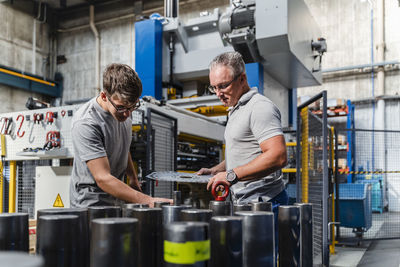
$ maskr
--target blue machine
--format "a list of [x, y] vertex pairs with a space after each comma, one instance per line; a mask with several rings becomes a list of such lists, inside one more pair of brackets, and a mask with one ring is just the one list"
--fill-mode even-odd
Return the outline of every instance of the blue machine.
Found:
[[349, 184], [339, 184], [339, 192], [340, 226], [345, 227], [352, 228], [356, 230], [356, 232], [361, 233], [367, 231], [372, 225], [371, 189], [371, 185], [367, 183], [357, 183]]

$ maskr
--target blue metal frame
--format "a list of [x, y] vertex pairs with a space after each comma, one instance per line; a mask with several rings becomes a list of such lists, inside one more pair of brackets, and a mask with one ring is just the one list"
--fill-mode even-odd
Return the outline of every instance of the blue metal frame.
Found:
[[[347, 133], [347, 141], [348, 145], [347, 158], [347, 163], [350, 172], [355, 171], [355, 133], [354, 128], [355, 130], [354, 115], [354, 106], [349, 99], [348, 101], [347, 99], [347, 106], [348, 110], [347, 117], [347, 124], [346, 126], [348, 130]], [[353, 183], [353, 177], [354, 175], [350, 173], [347, 177], [347, 182], [349, 183]]]
[[[61, 97], [62, 93], [62, 85], [54, 81], [48, 80], [44, 80], [43, 77], [38, 76], [15, 69], [1, 65], [0, 64], [0, 68], [5, 70], [8, 72], [0, 71], [0, 84], [2, 84], [28, 91], [50, 96], [53, 97]], [[54, 84], [55, 85], [44, 84], [46, 83]], [[31, 80], [31, 78], [35, 80]]]
[[260, 94], [264, 95], [264, 74], [263, 65], [259, 63], [249, 63], [245, 65], [246, 72], [248, 83], [250, 87], [257, 87]]
[[158, 20], [149, 19], [141, 21], [135, 23], [135, 69], [142, 82], [143, 88], [142, 95], [154, 96], [157, 100], [162, 98], [162, 23]]

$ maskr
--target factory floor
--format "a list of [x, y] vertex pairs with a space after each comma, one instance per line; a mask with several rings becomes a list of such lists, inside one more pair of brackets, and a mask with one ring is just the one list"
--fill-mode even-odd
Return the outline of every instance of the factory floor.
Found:
[[340, 246], [336, 247], [336, 254], [330, 256], [330, 266], [333, 267], [400, 267], [400, 239], [395, 240], [379, 240], [364, 242], [357, 246]]

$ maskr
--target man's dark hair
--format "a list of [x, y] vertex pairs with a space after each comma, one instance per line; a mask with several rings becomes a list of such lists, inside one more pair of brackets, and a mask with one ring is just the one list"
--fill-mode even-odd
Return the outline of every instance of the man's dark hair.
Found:
[[107, 95], [111, 96], [116, 95], [120, 100], [129, 104], [135, 103], [140, 96], [142, 92], [142, 84], [136, 72], [132, 68], [125, 64], [120, 64], [114, 63], [107, 66], [103, 74], [103, 90]]

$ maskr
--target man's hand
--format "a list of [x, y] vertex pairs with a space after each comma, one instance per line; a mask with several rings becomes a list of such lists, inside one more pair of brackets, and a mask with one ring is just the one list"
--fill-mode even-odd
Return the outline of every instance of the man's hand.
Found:
[[221, 191], [221, 187], [223, 191], [223, 186], [218, 186], [218, 188], [216, 188], [217, 186], [217, 184], [221, 184], [226, 185], [229, 187], [230, 187], [230, 183], [226, 180], [226, 172], [224, 171], [225, 172], [220, 172], [211, 178], [210, 179], [207, 185], [207, 190], [210, 190], [210, 188], [215, 191]]
[[152, 198], [150, 202], [151, 203], [148, 203], [150, 208], [153, 208], [154, 207], [154, 203], [157, 202], [169, 202], [171, 206], [173, 204], [173, 200], [172, 199], [160, 198]]
[[209, 175], [213, 174], [211, 169], [207, 168], [201, 168], [197, 173], [197, 175]]

